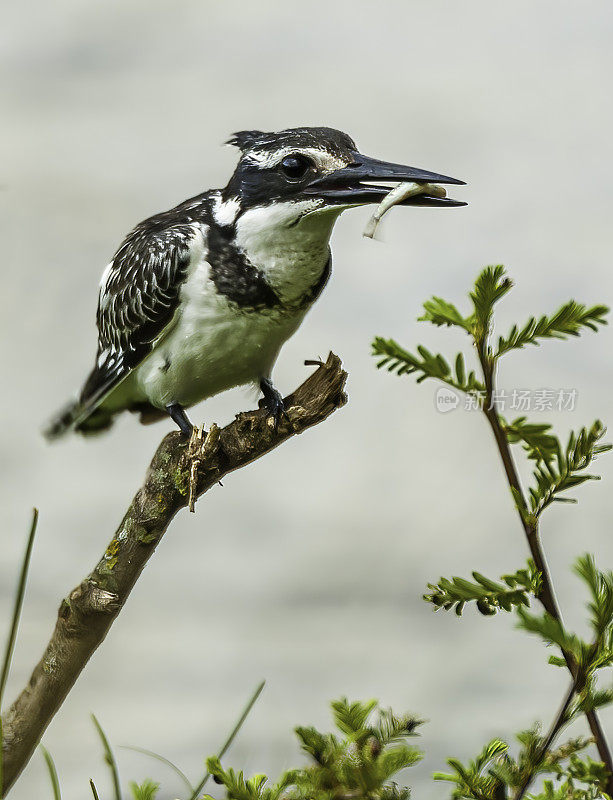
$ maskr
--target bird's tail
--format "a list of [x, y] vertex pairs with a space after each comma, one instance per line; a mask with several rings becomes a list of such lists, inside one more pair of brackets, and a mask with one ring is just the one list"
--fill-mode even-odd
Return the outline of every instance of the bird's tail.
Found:
[[53, 441], [62, 437], [72, 430], [88, 435], [100, 432], [110, 427], [112, 423], [112, 415], [99, 407], [92, 407], [91, 403], [84, 403], [79, 400], [73, 400], [68, 403], [55, 414], [43, 429], [43, 434], [48, 441]]

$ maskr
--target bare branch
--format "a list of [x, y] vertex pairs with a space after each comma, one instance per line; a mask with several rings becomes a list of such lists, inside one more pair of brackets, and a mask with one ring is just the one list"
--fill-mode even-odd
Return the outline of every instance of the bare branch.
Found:
[[[24, 768], [48, 725], [94, 652], [103, 640], [126, 601], [131, 590], [176, 513], [188, 505], [193, 453], [187, 454], [188, 444], [180, 433], [171, 433], [164, 438], [150, 464], [144, 483], [135, 496], [118, 529], [97, 566], [61, 603], [56, 626], [42, 659], [35, 668], [26, 687], [3, 717], [4, 785], [0, 796], [4, 796]], [[285, 402], [289, 419], [281, 419], [277, 431], [263, 409], [239, 414], [234, 421], [218, 432], [213, 443], [209, 439], [204, 452], [197, 454], [196, 496], [200, 496], [229, 473], [261, 457], [289, 438], [321, 422], [347, 402], [344, 388], [347, 376], [338, 357], [331, 353], [328, 358]]]

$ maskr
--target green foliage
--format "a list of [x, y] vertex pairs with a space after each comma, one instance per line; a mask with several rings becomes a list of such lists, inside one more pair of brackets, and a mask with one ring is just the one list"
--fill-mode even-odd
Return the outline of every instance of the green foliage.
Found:
[[576, 787], [575, 782], [569, 779], [556, 787], [553, 781], [549, 780], [545, 780], [542, 792], [529, 795], [530, 800], [604, 800], [610, 796], [603, 791], [598, 785], [591, 784], [583, 788]]
[[374, 355], [383, 356], [377, 363], [378, 368], [384, 367], [390, 372], [394, 372], [399, 375], [417, 375], [417, 382], [420, 383], [428, 378], [437, 379], [460, 391], [467, 392], [484, 392], [484, 384], [477, 379], [474, 371], [466, 371], [464, 356], [460, 353], [456, 358], [453, 370], [441, 354], [434, 354], [422, 346], [417, 346], [418, 356], [405, 350], [395, 340], [378, 337], [374, 341], [372, 346]]
[[487, 267], [480, 273], [475, 282], [474, 288], [470, 294], [474, 309], [473, 320], [473, 334], [476, 340], [486, 336], [490, 329], [494, 306], [503, 296], [509, 292], [513, 285], [511, 279], [505, 275], [505, 268], [501, 265]]
[[368, 719], [377, 705], [376, 700], [349, 703], [346, 698], [342, 698], [338, 701], [333, 701], [331, 704], [335, 726], [343, 733], [349, 736], [353, 736], [358, 735], [360, 731], [364, 730]]
[[[557, 791], [566, 791], [566, 798], [570, 797], [574, 800], [587, 800], [594, 797], [608, 798], [609, 794], [605, 794], [608, 774], [603, 762], [593, 761], [588, 755], [581, 759], [574, 753], [570, 758], [569, 763], [559, 769], [556, 778], [564, 781]], [[577, 787], [577, 783], [583, 783], [585, 787]]]
[[583, 428], [576, 434], [572, 431], [565, 449], [557, 439], [556, 457], [550, 461], [539, 461], [534, 471], [536, 485], [530, 488], [530, 503], [532, 515], [536, 518], [553, 502], [576, 502], [573, 498], [560, 497], [559, 494], [590, 480], [599, 480], [599, 476], [588, 474], [584, 472], [598, 455], [611, 449], [612, 445], [599, 443], [606, 431], [601, 422], [597, 420], [589, 429]]
[[571, 739], [554, 749], [543, 749], [543, 738], [540, 734], [538, 725], [531, 729], [520, 732], [515, 737], [519, 743], [520, 747], [516, 758], [509, 753], [497, 763], [492, 765], [491, 773], [501, 784], [512, 789], [516, 789], [524, 784], [527, 778], [536, 776], [540, 774], [554, 774], [558, 776], [562, 774], [568, 761], [591, 744], [591, 740], [584, 737]]
[[[611, 790], [602, 764], [579, 759], [577, 752], [586, 744], [575, 740], [553, 752], [552, 745], [564, 725], [580, 713], [592, 713], [597, 707], [613, 702], [613, 689], [596, 687], [596, 673], [613, 664], [613, 574], [598, 571], [591, 557], [580, 558], [576, 570], [588, 585], [591, 594], [590, 617], [594, 640], [586, 641], [566, 629], [553, 603], [548, 602], [554, 591], [547, 568], [540, 575], [533, 563], [545, 564], [537, 529], [541, 513], [554, 502], [575, 502], [564, 493], [596, 477], [586, 471], [596, 456], [612, 448], [601, 441], [605, 431], [600, 421], [571, 435], [564, 447], [547, 423], [532, 423], [524, 415], [509, 422], [501, 416], [495, 402], [498, 361], [503, 354], [548, 339], [566, 339], [605, 324], [608, 308], [601, 304], [589, 307], [571, 300], [552, 314], [532, 317], [525, 323], [513, 325], [508, 335], [499, 337], [495, 349], [491, 343], [495, 304], [509, 292], [513, 285], [502, 266], [489, 266], [479, 274], [469, 295], [473, 311], [466, 316], [453, 304], [437, 295], [424, 303], [423, 321], [468, 332], [478, 357], [481, 374], [466, 375], [464, 355], [457, 355], [455, 373], [444, 355], [432, 353], [421, 344], [413, 354], [394, 341], [378, 338], [372, 343], [378, 366], [399, 374], [413, 374], [419, 382], [433, 377], [461, 391], [479, 393], [484, 401], [480, 404], [492, 430], [533, 559], [527, 569], [494, 581], [475, 571], [471, 580], [459, 577], [441, 578], [438, 584], [429, 584], [424, 599], [435, 606], [461, 614], [467, 602], [474, 602], [482, 615], [493, 615], [500, 609], [517, 612], [521, 628], [539, 635], [547, 645], [559, 647], [559, 653], [550, 657], [550, 663], [570, 669], [574, 679], [563, 704], [546, 737], [540, 737], [536, 729], [518, 735], [520, 750], [514, 759], [505, 743], [494, 739], [473, 762], [464, 765], [453, 759], [448, 762], [454, 773], [435, 776], [454, 783], [453, 797], [481, 800], [507, 798], [512, 788], [515, 800], [520, 800], [537, 772], [555, 773], [557, 783], [546, 782], [541, 797], [589, 799], [598, 795], [605, 785]], [[533, 463], [535, 481], [526, 501], [512, 453], [513, 444], [521, 444], [526, 457]], [[529, 612], [530, 598], [535, 596], [554, 616]], [[599, 733], [598, 751], [607, 758], [607, 747]], [[586, 786], [576, 787], [584, 776]]]
[[514, 325], [507, 336], [499, 338], [495, 356], [498, 357], [512, 350], [521, 348], [528, 344], [539, 345], [539, 339], [548, 338], [566, 339], [570, 336], [579, 336], [583, 327], [596, 331], [598, 325], [608, 324], [605, 315], [610, 311], [605, 305], [597, 305], [590, 308], [571, 299], [551, 316], [543, 315], [538, 318], [532, 317], [521, 327]]
[[421, 720], [411, 716], [398, 717], [390, 710], [378, 709], [376, 701], [357, 702], [349, 703], [345, 697], [331, 704], [335, 723], [342, 737], [332, 733], [323, 734], [312, 727], [297, 727], [296, 732], [302, 748], [312, 761], [307, 767], [287, 771], [276, 784], [270, 784], [265, 776], [258, 775], [246, 780], [243, 773], [223, 769], [218, 758], [208, 759], [207, 766], [215, 781], [225, 786], [227, 800], [340, 800], [344, 798], [363, 798], [367, 800], [407, 800], [410, 790], [396, 786], [391, 780], [399, 771], [411, 766], [421, 759], [421, 752], [406, 743], [406, 739], [413, 736]]
[[508, 751], [508, 745], [500, 739], [494, 739], [488, 743], [474, 760], [464, 766], [458, 759], [451, 758], [446, 761], [452, 769], [453, 773], [433, 773], [434, 780], [453, 782], [452, 798], [459, 800], [463, 798], [476, 798], [476, 800], [498, 800], [501, 796], [499, 792], [500, 782], [491, 772], [493, 766], [499, 763], [506, 755]]
[[130, 782], [130, 787], [134, 800], [155, 800], [160, 787], [159, 784], [149, 779], [145, 779], [140, 785], [135, 782]]
[[596, 641], [604, 647], [611, 649], [611, 636], [613, 629], [613, 571], [602, 572], [597, 569], [593, 556], [586, 554], [578, 559], [575, 566], [575, 572], [586, 584], [590, 592], [591, 600], [588, 606], [591, 624], [595, 634]]
[[584, 660], [589, 657], [590, 646], [574, 634], [567, 631], [562, 623], [546, 612], [542, 614], [532, 614], [524, 609], [518, 609], [519, 618], [518, 627], [539, 636], [547, 646], [555, 645], [565, 652], [572, 654], [574, 658]]
[[501, 265], [486, 267], [478, 276], [469, 297], [472, 302], [473, 310], [469, 316], [463, 316], [455, 305], [440, 297], [434, 296], [423, 304], [424, 314], [418, 320], [427, 321], [438, 326], [460, 327], [473, 336], [477, 340], [486, 336], [490, 329], [494, 306], [512, 287], [512, 280], [505, 275], [505, 268]]
[[[227, 797], [233, 800], [277, 800], [280, 796], [283, 789], [282, 785], [267, 786], [267, 777], [263, 775], [256, 775], [246, 781], [242, 771], [237, 773], [232, 769], [224, 770], [217, 756], [207, 759], [207, 769], [217, 783], [225, 787]], [[205, 795], [206, 800], [214, 800], [210, 795]]]
[[463, 317], [455, 305], [437, 296], [433, 296], [429, 301], [425, 301], [423, 305], [424, 309], [423, 317], [419, 317], [419, 321], [427, 321], [437, 326], [460, 327], [469, 333], [472, 333], [473, 327], [473, 320], [469, 317]]
[[401, 741], [408, 737], [417, 735], [417, 728], [425, 722], [417, 717], [410, 715], [396, 716], [391, 709], [380, 708], [377, 724], [372, 729], [373, 734], [378, 740], [382, 746]]
[[[487, 335], [490, 329], [495, 304], [512, 288], [512, 281], [507, 277], [503, 265], [488, 267], [480, 273], [470, 294], [473, 305], [473, 314], [464, 317], [456, 306], [443, 298], [435, 296], [424, 303], [424, 314], [418, 319], [439, 326], [460, 327], [473, 336], [477, 340]], [[493, 357], [496, 359], [512, 350], [521, 348], [528, 344], [539, 345], [539, 340], [549, 338], [566, 339], [571, 336], [579, 336], [583, 329], [597, 330], [598, 326], [607, 324], [606, 316], [609, 311], [608, 307], [601, 305], [588, 307], [571, 299], [551, 315], [532, 317], [522, 325], [514, 325], [506, 336], [500, 336]]]
[[501, 416], [501, 422], [505, 433], [510, 444], [521, 443], [529, 459], [537, 462], [551, 463], [556, 457], [559, 450], [559, 440], [550, 433], [551, 425], [543, 423], [527, 423], [526, 416], [521, 416], [510, 422], [506, 422]]
[[566, 630], [563, 624], [548, 614], [534, 615], [522, 608], [518, 611], [520, 627], [539, 636], [548, 645], [556, 645], [566, 657], [555, 656], [549, 659], [550, 663], [559, 666], [565, 665], [568, 655], [572, 658], [577, 668], [575, 704], [569, 709], [568, 717], [589, 711], [613, 702], [613, 687], [603, 689], [596, 686], [597, 673], [604, 668], [613, 666], [613, 572], [598, 570], [592, 556], [584, 555], [576, 562], [575, 571], [587, 586], [591, 597], [588, 607], [594, 639], [589, 642]]
[[[452, 798], [482, 800], [502, 800], [513, 795], [525, 782], [527, 777], [539, 775], [553, 775], [559, 786], [551, 780], [545, 781], [540, 794], [530, 796], [542, 800], [586, 800], [597, 797], [606, 798], [604, 791], [606, 787], [607, 773], [603, 764], [592, 760], [589, 756], [578, 756], [591, 744], [591, 740], [582, 737], [569, 740], [559, 747], [543, 752], [543, 740], [536, 727], [516, 735], [519, 746], [518, 755], [514, 757], [507, 743], [498, 739], [492, 740], [475, 759], [465, 765], [455, 758], [447, 761], [453, 771], [449, 773], [435, 773], [434, 779], [453, 783]], [[576, 783], [581, 783], [585, 786], [579, 789]], [[566, 794], [560, 793], [563, 787]]]
[[479, 612], [486, 616], [494, 615], [498, 610], [511, 611], [517, 606], [530, 606], [530, 597], [538, 595], [541, 584], [541, 577], [532, 560], [529, 560], [527, 568], [519, 570], [515, 573], [501, 576], [501, 582], [490, 579], [478, 572], [472, 572], [473, 582], [460, 577], [441, 578], [438, 584], [427, 584], [431, 592], [424, 595], [424, 600], [433, 604], [436, 610], [440, 609], [449, 610], [454, 609], [456, 614], [460, 617], [466, 603], [474, 601]]
[[[459, 391], [484, 397], [484, 407], [489, 407], [496, 361], [502, 354], [546, 338], [566, 339], [570, 336], [578, 336], [583, 329], [597, 330], [598, 325], [606, 324], [607, 307], [600, 305], [589, 307], [571, 300], [550, 316], [533, 317], [522, 326], [515, 325], [507, 336], [499, 338], [496, 351], [492, 352], [489, 341], [494, 305], [512, 289], [512, 281], [506, 276], [504, 266], [487, 266], [478, 276], [469, 295], [474, 311], [465, 317], [455, 305], [437, 295], [424, 303], [424, 312], [420, 319], [438, 326], [457, 327], [468, 333], [481, 356], [482, 378], [473, 370], [467, 372], [465, 355], [461, 352], [455, 356], [453, 369], [449, 360], [440, 353], [433, 353], [423, 345], [418, 345], [415, 352], [408, 351], [395, 340], [376, 337], [372, 344], [373, 355], [378, 356], [377, 366], [399, 375], [415, 375], [418, 384], [429, 378], [438, 380]], [[509, 444], [522, 443], [528, 458], [536, 463], [534, 475], [536, 484], [530, 491], [530, 509], [526, 508], [521, 495], [513, 488], [517, 507], [525, 520], [531, 515], [535, 520], [551, 502], [574, 502], [560, 495], [567, 490], [595, 477], [582, 473], [595, 455], [610, 448], [597, 442], [605, 432], [599, 422], [576, 435], [572, 434], [565, 449], [546, 423], [531, 423], [523, 416], [509, 422], [499, 417], [498, 421]]]

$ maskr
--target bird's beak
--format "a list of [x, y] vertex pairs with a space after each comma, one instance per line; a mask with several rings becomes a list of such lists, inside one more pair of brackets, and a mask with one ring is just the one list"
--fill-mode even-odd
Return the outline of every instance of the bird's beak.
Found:
[[465, 185], [465, 182], [451, 177], [417, 168], [378, 160], [356, 152], [354, 156], [354, 161], [347, 166], [314, 180], [303, 190], [305, 194], [322, 198], [328, 203], [342, 205], [359, 205], [371, 203], [378, 203], [400, 182], [411, 182], [423, 185], [423, 191], [406, 198], [398, 204], [402, 205], [451, 207], [468, 205], [464, 202], [453, 200], [445, 196], [441, 187], [435, 194], [428, 194], [428, 185], [437, 184]]

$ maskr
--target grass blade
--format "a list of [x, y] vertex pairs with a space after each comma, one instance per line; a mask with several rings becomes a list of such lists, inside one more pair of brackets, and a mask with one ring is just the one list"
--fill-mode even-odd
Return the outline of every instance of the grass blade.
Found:
[[113, 782], [115, 800], [122, 800], [121, 793], [118, 767], [114, 755], [107, 737], [95, 715], [92, 714], [91, 717], [103, 745], [105, 762], [108, 764], [111, 771]]
[[94, 799], [95, 800], [100, 800], [96, 787], [94, 783], [93, 779], [90, 779], [90, 788], [91, 788]]
[[50, 753], [44, 746], [40, 745], [41, 750], [47, 766], [53, 789], [54, 800], [61, 800], [61, 793], [58, 775], [54, 761]]
[[122, 749], [126, 749], [146, 755], [159, 761], [170, 767], [183, 782], [190, 793], [190, 794], [194, 792], [194, 788], [184, 772], [170, 760], [163, 756], [150, 750], [133, 746], [123, 746]]
[[[256, 702], [265, 686], [265, 681], [262, 681], [259, 685], [244, 709], [239, 719], [217, 755], [220, 760], [224, 756], [246, 719]], [[188, 800], [198, 800], [198, 797], [204, 788], [210, 777], [208, 770], [205, 775]]]
[[[34, 507], [32, 515], [32, 520], [21, 569], [14, 601], [11, 626], [5, 650], [0, 677], [0, 713], [2, 709], [4, 693], [13, 655], [19, 622], [23, 604], [27, 579], [35, 535], [38, 522], [38, 510]], [[4, 784], [3, 761], [3, 741], [2, 720], [0, 714], [0, 799], [4, 796], [3, 788]]]

